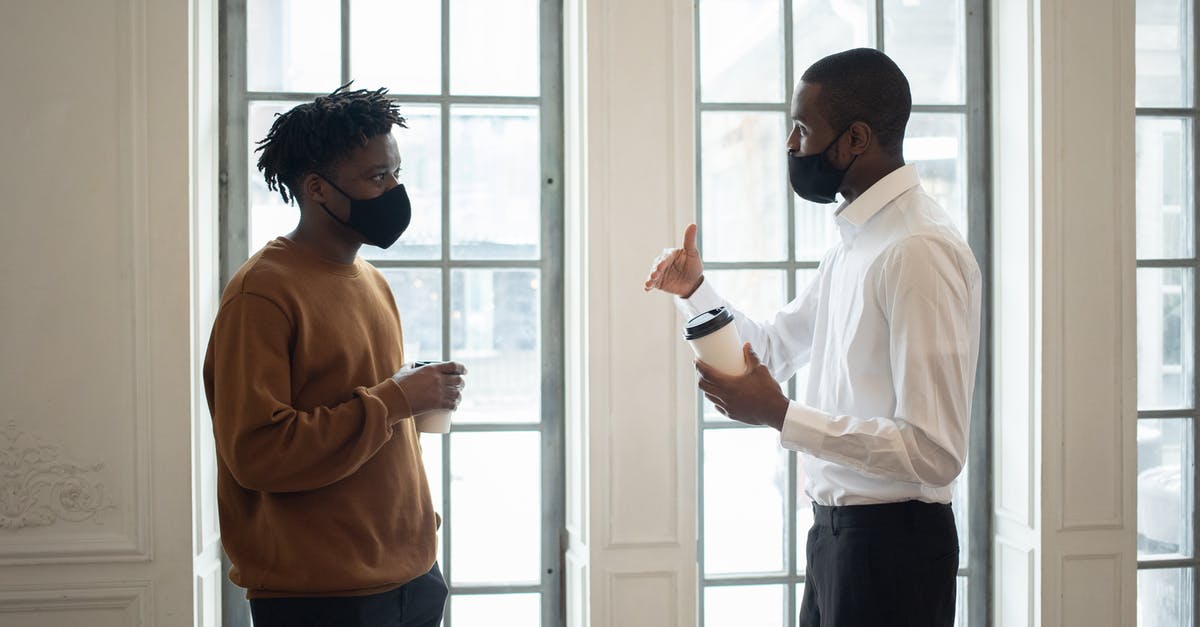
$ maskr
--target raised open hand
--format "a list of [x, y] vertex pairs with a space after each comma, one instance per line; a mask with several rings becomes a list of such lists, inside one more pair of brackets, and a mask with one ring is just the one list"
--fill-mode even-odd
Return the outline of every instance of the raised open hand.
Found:
[[665, 249], [661, 255], [654, 260], [644, 286], [645, 291], [659, 290], [685, 298], [691, 295], [703, 280], [703, 263], [696, 243], [697, 227], [694, 223], [685, 229], [682, 247]]

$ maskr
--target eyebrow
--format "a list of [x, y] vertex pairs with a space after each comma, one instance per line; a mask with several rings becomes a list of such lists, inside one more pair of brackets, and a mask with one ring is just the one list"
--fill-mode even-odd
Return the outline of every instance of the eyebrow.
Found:
[[399, 158], [394, 166], [388, 163], [379, 163], [370, 165], [365, 168], [366, 172], [390, 171], [399, 168], [402, 162]]

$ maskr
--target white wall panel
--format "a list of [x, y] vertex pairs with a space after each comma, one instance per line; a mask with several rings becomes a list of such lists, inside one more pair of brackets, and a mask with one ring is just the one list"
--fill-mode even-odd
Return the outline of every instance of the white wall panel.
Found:
[[1064, 557], [1061, 566], [1061, 582], [1060, 587], [1062, 596], [1061, 615], [1055, 623], [1067, 627], [1100, 627], [1108, 625], [1115, 627], [1134, 624], [1123, 617], [1132, 616], [1132, 608], [1127, 612], [1123, 605], [1129, 597], [1122, 592], [1123, 566], [1121, 554], [1104, 555], [1080, 555]]
[[[645, 294], [641, 288], [649, 262], [665, 247], [677, 245], [685, 225], [694, 219], [693, 8], [692, 1], [570, 0], [565, 6], [567, 171], [577, 173], [567, 189], [567, 247], [568, 359], [578, 354], [585, 362], [568, 373], [568, 473], [577, 472], [583, 484], [569, 489], [568, 514], [571, 547], [587, 590], [568, 596], [568, 615], [580, 621], [574, 607], [590, 607], [589, 624], [628, 627], [690, 626], [695, 624], [696, 450], [694, 383], [686, 346], [680, 338], [680, 323], [670, 299], [661, 294]], [[640, 612], [625, 605], [643, 582], [662, 590], [661, 609]]]
[[214, 520], [210, 518], [193, 534], [191, 468], [196, 356], [193, 329], [192, 231], [198, 195], [192, 185], [205, 160], [192, 153], [197, 133], [215, 134], [215, 125], [195, 126], [193, 65], [215, 81], [214, 60], [195, 49], [197, 14], [215, 15], [214, 0], [172, 3], [137, 0], [49, 0], [6, 4], [0, 27], [0, 81], [7, 85], [0, 122], [0, 184], [6, 192], [5, 226], [0, 232], [1, 325], [13, 331], [0, 336], [0, 462], [6, 483], [0, 502], [0, 625], [184, 625], [193, 621], [192, 547], [197, 541], [214, 545]]
[[86, 625], [90, 627], [124, 627], [153, 624], [152, 607], [153, 594], [149, 582], [138, 585], [104, 586], [61, 585], [52, 588], [26, 586], [7, 588], [0, 592], [0, 625], [16, 627], [61, 627], [65, 625]]
[[1020, 0], [992, 4], [993, 78], [994, 196], [995, 386], [995, 618], [997, 625], [1133, 625], [1136, 602], [1135, 498], [1133, 476], [1136, 451], [1133, 195], [1133, 3], [1117, 0]]
[[0, 443], [11, 482], [1, 526], [10, 531], [0, 534], [0, 565], [146, 559], [149, 549], [149, 389], [150, 381], [146, 239], [147, 232], [144, 37], [145, 6], [141, 0], [109, 0], [101, 2], [18, 3], [9, 8], [0, 48], [0, 78], [22, 88], [8, 91], [0, 132], [5, 138], [1, 178], [10, 196], [5, 228], [0, 231], [0, 279], [7, 288], [0, 324], [15, 331], [0, 336], [0, 395], [7, 403], [0, 417]]
[[1057, 26], [1043, 38], [1046, 108], [1043, 131], [1047, 157], [1044, 162], [1046, 327], [1044, 338], [1047, 412], [1061, 412], [1059, 440], [1062, 448], [1060, 526], [1065, 529], [1119, 528], [1126, 523], [1125, 449], [1132, 450], [1133, 427], [1135, 365], [1133, 351], [1134, 252], [1133, 247], [1133, 135], [1132, 8], [1122, 1], [1062, 0], [1046, 3], [1047, 21]]
[[611, 616], [611, 625], [676, 625], [680, 624], [677, 604], [680, 594], [676, 572], [638, 572], [636, 573], [615, 573], [610, 577], [608, 606]]

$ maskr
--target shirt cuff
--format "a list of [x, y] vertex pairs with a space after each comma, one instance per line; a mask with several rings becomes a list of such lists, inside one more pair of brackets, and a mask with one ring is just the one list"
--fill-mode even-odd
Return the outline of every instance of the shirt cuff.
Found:
[[780, 437], [782, 446], [786, 449], [814, 453], [822, 448], [826, 435], [826, 428], [831, 419], [831, 415], [796, 401], [791, 401], [785, 416]]
[[705, 278], [690, 297], [686, 298], [676, 297], [675, 301], [678, 309], [685, 319], [689, 319], [699, 314], [726, 305], [724, 299], [720, 296], [707, 278]]

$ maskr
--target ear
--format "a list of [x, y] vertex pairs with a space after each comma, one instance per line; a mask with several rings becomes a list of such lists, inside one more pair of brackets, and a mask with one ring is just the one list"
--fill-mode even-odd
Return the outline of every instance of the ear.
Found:
[[303, 196], [310, 199], [317, 203], [324, 203], [328, 201], [327, 191], [325, 182], [320, 176], [315, 173], [310, 172], [303, 177], [300, 186]]
[[849, 137], [849, 152], [853, 155], [861, 155], [867, 152], [876, 141], [873, 129], [867, 123], [860, 121], [856, 121], [851, 124], [849, 132], [845, 134]]

